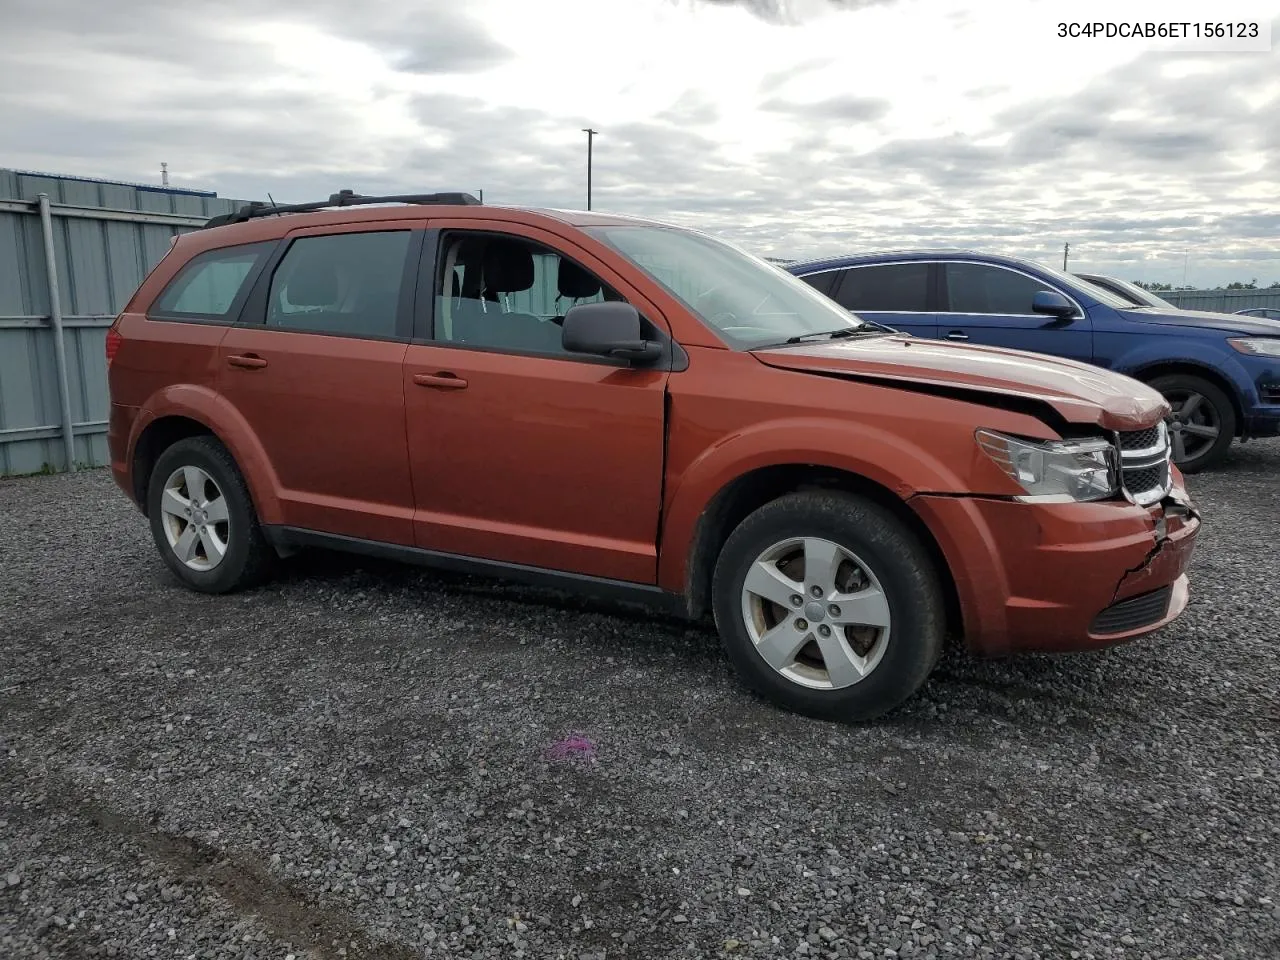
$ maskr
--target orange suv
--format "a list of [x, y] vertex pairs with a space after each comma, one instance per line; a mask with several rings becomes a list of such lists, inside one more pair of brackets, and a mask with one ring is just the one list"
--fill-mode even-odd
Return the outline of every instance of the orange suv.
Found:
[[1092, 649], [1158, 629], [1180, 615], [1189, 599], [1186, 570], [1200, 521], [1169, 455], [1165, 400], [1143, 383], [1081, 363], [1001, 349], [915, 339], [851, 315], [787, 272], [708, 235], [649, 221], [597, 214], [484, 206], [465, 194], [365, 198], [345, 191], [319, 203], [276, 208], [252, 204], [177, 239], [108, 332], [111, 463], [117, 482], [148, 518], [163, 561], [190, 588], [217, 594], [261, 582], [279, 558], [313, 544], [646, 602], [694, 619], [711, 614], [740, 678], [780, 705], [818, 717], [872, 718], [911, 696], [928, 677], [950, 632], [978, 654]]

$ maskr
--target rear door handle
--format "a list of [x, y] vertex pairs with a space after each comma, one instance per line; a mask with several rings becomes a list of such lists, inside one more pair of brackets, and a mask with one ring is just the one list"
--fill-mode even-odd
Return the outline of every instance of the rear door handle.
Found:
[[227, 357], [227, 363], [232, 366], [247, 369], [259, 369], [268, 366], [268, 360], [252, 354], [247, 355], [232, 355]]
[[949, 340], [962, 341], [966, 341], [970, 338], [967, 334], [961, 331], [953, 330], [948, 333], [945, 338]]
[[450, 373], [440, 373], [436, 374], [417, 374], [413, 376], [413, 382], [421, 386], [442, 389], [465, 389], [468, 385], [468, 381]]

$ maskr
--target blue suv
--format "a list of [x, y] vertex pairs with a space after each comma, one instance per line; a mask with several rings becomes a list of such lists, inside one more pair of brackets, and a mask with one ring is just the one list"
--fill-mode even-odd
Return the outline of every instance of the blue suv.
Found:
[[1077, 360], [1114, 370], [1144, 381], [1164, 395], [1173, 409], [1170, 425], [1175, 461], [1185, 473], [1199, 471], [1219, 460], [1236, 437], [1243, 439], [1280, 435], [1280, 321], [1245, 316], [1137, 306], [1111, 292], [1079, 278], [1028, 260], [964, 251], [913, 251], [861, 255], [786, 264], [785, 268], [860, 317], [916, 336], [1032, 351]]

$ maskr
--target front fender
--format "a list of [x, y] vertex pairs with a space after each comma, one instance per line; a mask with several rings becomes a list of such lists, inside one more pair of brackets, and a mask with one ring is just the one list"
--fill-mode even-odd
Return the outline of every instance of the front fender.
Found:
[[1168, 364], [1180, 364], [1198, 367], [1227, 379], [1236, 391], [1238, 397], [1246, 407], [1258, 403], [1256, 388], [1248, 372], [1231, 349], [1214, 341], [1175, 337], [1160, 337], [1156, 343], [1142, 342], [1126, 350], [1116, 357], [1112, 366], [1116, 371], [1140, 379], [1144, 371]]
[[661, 534], [658, 572], [659, 586], [674, 592], [686, 593], [689, 561], [701, 517], [720, 492], [737, 479], [762, 468], [786, 466], [818, 466], [855, 474], [891, 491], [904, 501], [919, 492], [962, 492], [967, 488], [958, 474], [930, 452], [909, 439], [869, 424], [812, 417], [795, 417], [750, 427], [706, 447], [687, 465], [672, 464], [675, 484], [669, 484]]
[[134, 463], [138, 441], [144, 432], [154, 421], [167, 417], [182, 417], [199, 423], [207, 428], [227, 447], [245, 479], [259, 519], [264, 524], [282, 523], [278, 478], [261, 444], [249, 424], [234, 406], [210, 388], [189, 384], [165, 386], [147, 399], [135, 420], [128, 441], [128, 464]]

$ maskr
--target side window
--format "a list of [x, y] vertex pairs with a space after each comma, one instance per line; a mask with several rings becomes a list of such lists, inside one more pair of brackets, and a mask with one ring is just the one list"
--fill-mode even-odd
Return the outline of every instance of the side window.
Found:
[[838, 270], [829, 270], [802, 276], [800, 278], [819, 292], [829, 296], [836, 280], [843, 272]]
[[213, 250], [197, 255], [174, 277], [156, 300], [149, 312], [158, 316], [230, 322], [234, 321], [233, 308], [238, 308], [248, 279], [255, 267], [271, 248], [274, 243], [257, 243]]
[[851, 311], [928, 312], [929, 266], [927, 262], [907, 263], [863, 266], [848, 269], [836, 293], [836, 301]]
[[576, 305], [624, 298], [589, 271], [542, 244], [507, 234], [446, 233], [441, 244], [442, 259], [438, 269], [435, 311], [435, 340], [472, 346], [531, 353], [564, 354], [561, 332], [565, 314]]
[[396, 338], [401, 289], [406, 277], [406, 261], [410, 245], [411, 231], [360, 232], [297, 238], [291, 245], [272, 276], [266, 312], [266, 326], [296, 331], [335, 334], [363, 338]]
[[979, 263], [953, 263], [946, 263], [946, 273], [950, 312], [976, 314], [1015, 315], [1033, 315], [1032, 304], [1035, 293], [1050, 289], [1046, 284], [1020, 273]]

